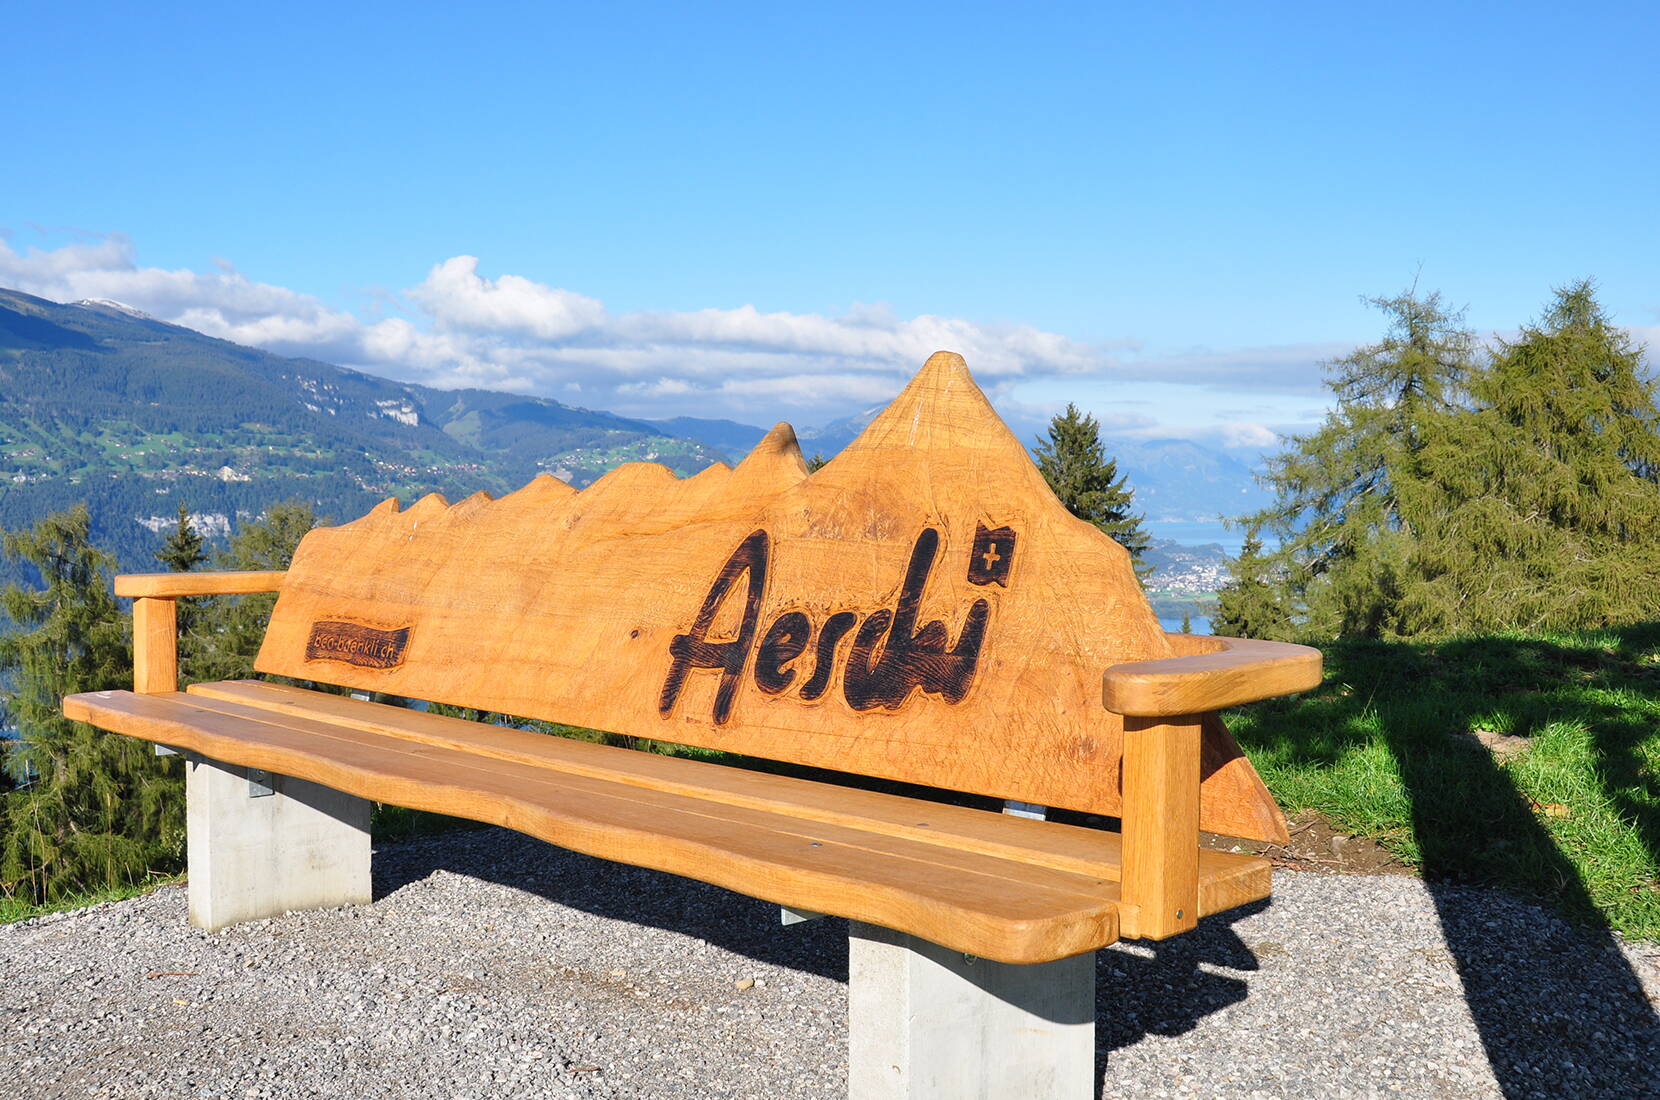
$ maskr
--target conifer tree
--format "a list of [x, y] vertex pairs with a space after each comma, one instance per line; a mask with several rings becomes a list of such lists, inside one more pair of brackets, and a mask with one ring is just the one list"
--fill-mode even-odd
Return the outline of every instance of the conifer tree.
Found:
[[1289, 640], [1295, 632], [1285, 605], [1285, 586], [1283, 578], [1275, 574], [1277, 563], [1274, 555], [1264, 555], [1259, 528], [1253, 527], [1247, 530], [1240, 555], [1230, 563], [1231, 581], [1219, 594], [1218, 608], [1212, 618], [1212, 633], [1223, 636], [1273, 640]]
[[1133, 490], [1127, 486], [1127, 477], [1117, 474], [1116, 459], [1107, 459], [1096, 419], [1069, 403], [1064, 413], [1053, 416], [1047, 431], [1047, 440], [1039, 440], [1036, 452], [1038, 468], [1061, 503], [1075, 516], [1098, 527], [1130, 552], [1138, 578], [1152, 573], [1152, 568], [1141, 561], [1149, 540], [1142, 526], [1144, 517], [1133, 513]]
[[1589, 280], [1561, 288], [1538, 323], [1524, 327], [1516, 341], [1500, 343], [1489, 366], [1471, 380], [1475, 411], [1448, 420], [1440, 439], [1426, 453], [1421, 510], [1437, 517], [1421, 539], [1417, 563], [1424, 579], [1413, 591], [1414, 612], [1433, 630], [1462, 633], [1500, 629], [1571, 629], [1660, 617], [1660, 421], [1655, 382], [1642, 374], [1642, 350], [1603, 313]]
[[45, 518], [30, 531], [5, 533], [0, 543], [8, 560], [25, 562], [40, 575], [39, 589], [12, 583], [0, 595], [0, 606], [12, 629], [0, 638], [0, 671], [13, 673], [15, 687], [4, 695], [5, 709], [16, 723], [22, 739], [10, 756], [10, 770], [21, 786], [4, 796], [5, 812], [0, 828], [0, 891], [38, 903], [70, 893], [140, 881], [150, 868], [176, 868], [182, 860], [184, 835], [182, 781], [175, 758], [157, 759], [147, 744], [67, 721], [58, 709], [65, 694], [130, 686], [131, 666], [129, 631], [112, 595], [113, 558], [90, 544], [88, 511], [83, 505]]
[[177, 524], [164, 543], [162, 549], [156, 552], [155, 558], [173, 572], [188, 572], [207, 559], [203, 537], [194, 529], [186, 504], [181, 500], [178, 504]]
[[[178, 505], [177, 523], [173, 531], [169, 534], [162, 547], [154, 556], [172, 572], [188, 572], [207, 559], [203, 538], [195, 529], [185, 503], [181, 500]], [[192, 598], [175, 600], [176, 630], [181, 638], [187, 636], [194, 626], [199, 600]]]
[[[274, 593], [204, 598], [198, 604], [190, 630], [181, 643], [181, 663], [187, 680], [202, 681], [252, 677], [254, 660], [276, 599]], [[263, 516], [240, 527], [230, 541], [229, 549], [213, 556], [216, 570], [286, 570], [302, 537], [320, 522], [311, 505], [300, 502], [287, 502], [270, 507]]]
[[1265, 604], [1260, 590], [1234, 594], [1222, 617], [1231, 629], [1278, 630], [1255, 622], [1292, 623], [1313, 636], [1410, 634], [1418, 627], [1403, 619], [1402, 595], [1420, 523], [1403, 508], [1403, 488], [1419, 476], [1420, 455], [1440, 420], [1461, 406], [1465, 380], [1472, 367], [1474, 342], [1459, 312], [1445, 308], [1438, 293], [1420, 297], [1414, 288], [1394, 297], [1368, 300], [1390, 320], [1384, 338], [1328, 365], [1326, 383], [1337, 403], [1317, 431], [1291, 439], [1288, 451], [1270, 460], [1264, 480], [1277, 494], [1271, 506], [1245, 520], [1247, 526], [1268, 532], [1280, 543], [1277, 551], [1235, 563], [1232, 588], [1268, 584], [1274, 598]]

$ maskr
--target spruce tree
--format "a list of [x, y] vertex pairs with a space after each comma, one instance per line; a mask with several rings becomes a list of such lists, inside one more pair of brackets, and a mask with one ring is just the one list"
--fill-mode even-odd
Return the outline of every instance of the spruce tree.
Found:
[[1037, 466], [1057, 498], [1075, 516], [1098, 527], [1129, 551], [1138, 577], [1143, 578], [1153, 570], [1142, 561], [1149, 539], [1142, 527], [1143, 517], [1132, 512], [1134, 491], [1127, 486], [1127, 477], [1117, 474], [1116, 459], [1107, 458], [1096, 419], [1069, 403], [1064, 413], [1052, 417], [1045, 440], [1039, 440], [1036, 450]]
[[[160, 550], [155, 553], [155, 558], [173, 572], [188, 572], [207, 559], [203, 539], [195, 529], [185, 503], [181, 500], [178, 505], [177, 523]], [[191, 598], [176, 600], [176, 628], [180, 637], [186, 637], [193, 628], [199, 600]]]
[[[1402, 506], [1414, 497], [1402, 491], [1419, 475], [1420, 455], [1441, 419], [1460, 407], [1474, 352], [1474, 339], [1464, 325], [1462, 312], [1445, 308], [1438, 293], [1420, 297], [1413, 288], [1394, 297], [1368, 300], [1390, 320], [1383, 340], [1327, 365], [1327, 384], [1337, 403], [1316, 432], [1292, 438], [1288, 451], [1270, 460], [1264, 480], [1277, 495], [1270, 507], [1245, 519], [1247, 526], [1272, 533], [1280, 548], [1234, 564], [1232, 586], [1268, 584], [1274, 597], [1263, 605], [1260, 592], [1235, 595], [1222, 618], [1234, 630], [1236, 621], [1299, 623], [1299, 629], [1313, 636], [1388, 636], [1412, 633], [1419, 627], [1405, 618], [1402, 597], [1421, 521]], [[1258, 613], [1272, 607], [1267, 621]]]
[[155, 558], [173, 572], [188, 572], [207, 559], [203, 537], [194, 529], [186, 504], [181, 500], [178, 504], [177, 524], [164, 543], [162, 549], [156, 552]]
[[0, 543], [8, 560], [28, 563], [40, 576], [40, 588], [11, 584], [0, 595], [0, 606], [12, 629], [0, 637], [0, 671], [12, 674], [14, 687], [4, 693], [4, 703], [22, 738], [7, 762], [20, 787], [3, 796], [6, 810], [0, 829], [0, 891], [37, 903], [76, 892], [142, 881], [148, 869], [175, 869], [182, 860], [184, 835], [182, 781], [176, 758], [157, 759], [145, 742], [102, 732], [62, 717], [59, 703], [65, 694], [131, 686], [130, 632], [112, 594], [113, 558], [90, 544], [88, 511], [83, 505], [45, 518], [30, 531], [5, 533]]
[[1259, 528], [1248, 528], [1240, 555], [1229, 564], [1232, 581], [1219, 592], [1218, 609], [1212, 617], [1212, 633], [1223, 636], [1272, 640], [1289, 640], [1295, 632], [1286, 604], [1284, 577], [1275, 574], [1279, 564], [1274, 555], [1264, 555]]
[[1589, 280], [1562, 287], [1540, 321], [1523, 328], [1517, 340], [1499, 344], [1489, 366], [1471, 380], [1475, 411], [1448, 420], [1440, 437], [1425, 455], [1421, 510], [1437, 517], [1421, 541], [1417, 565], [1424, 579], [1412, 592], [1416, 612], [1433, 630], [1458, 633], [1507, 629], [1574, 629], [1660, 617], [1660, 418], [1654, 381], [1643, 375], [1642, 352], [1602, 311]]

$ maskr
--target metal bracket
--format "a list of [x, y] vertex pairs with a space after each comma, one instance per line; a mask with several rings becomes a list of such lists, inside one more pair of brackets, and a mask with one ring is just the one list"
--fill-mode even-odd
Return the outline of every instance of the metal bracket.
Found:
[[154, 756], [163, 757], [175, 755], [180, 755], [177, 749], [158, 743], [153, 744]]
[[1047, 809], [1045, 806], [1013, 800], [1005, 800], [1002, 812], [1006, 815], [1038, 820], [1046, 820]]
[[824, 914], [812, 911], [791, 908], [784, 906], [780, 906], [780, 915], [781, 925], [787, 926], [823, 918]]
[[270, 796], [275, 794], [275, 778], [268, 770], [249, 768], [246, 771], [248, 783], [248, 797], [253, 798]]

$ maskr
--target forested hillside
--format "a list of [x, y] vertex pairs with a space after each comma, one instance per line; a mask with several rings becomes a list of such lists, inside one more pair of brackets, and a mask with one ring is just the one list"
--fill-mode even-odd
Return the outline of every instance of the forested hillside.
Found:
[[0, 289], [0, 527], [16, 529], [82, 500], [90, 504], [96, 542], [115, 550], [125, 568], [144, 567], [182, 499], [206, 534], [217, 537], [278, 501], [298, 500], [335, 519], [359, 515], [385, 496], [510, 491], [544, 470], [580, 486], [622, 461], [647, 458], [688, 474], [725, 456], [717, 449], [646, 422], [565, 406], [556, 401], [477, 390], [443, 391], [388, 380], [312, 360], [284, 358], [164, 323], [111, 303], [60, 304]]

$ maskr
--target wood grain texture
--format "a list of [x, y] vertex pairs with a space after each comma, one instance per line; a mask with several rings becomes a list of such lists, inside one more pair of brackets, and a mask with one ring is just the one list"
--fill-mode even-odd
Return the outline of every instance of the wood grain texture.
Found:
[[165, 693], [178, 691], [177, 626], [176, 602], [173, 598], [141, 597], [135, 600], [133, 611], [134, 691], [141, 693]]
[[[659, 465], [623, 465], [581, 492], [547, 476], [498, 501], [479, 493], [453, 506], [434, 494], [403, 511], [391, 500], [356, 522], [307, 534], [288, 572], [256, 667], [262, 671], [1030, 802], [1118, 814], [1123, 718], [1101, 708], [1101, 675], [1110, 666], [1173, 656], [1119, 544], [1067, 513], [975, 385], [960, 357], [940, 352], [844, 453], [809, 477], [789, 425], [778, 425], [735, 470], [719, 464], [683, 481]], [[1205, 723], [1200, 821], [1210, 831], [1272, 841], [1284, 833], [1277, 809], [1220, 722]], [[309, 644], [318, 623], [353, 624], [369, 639], [408, 632], [395, 661]]]
[[[219, 700], [494, 758], [885, 834], [1117, 881], [1121, 870], [1121, 842], [1117, 833], [1027, 819], [690, 760], [617, 749], [525, 731], [483, 725], [434, 714], [260, 681], [227, 681], [190, 686], [191, 701], [206, 707]], [[1269, 895], [1269, 863], [1258, 857], [1201, 849], [1198, 853], [1202, 916]]]
[[1318, 687], [1322, 677], [1322, 654], [1315, 648], [1288, 643], [1223, 637], [1170, 634], [1166, 637], [1179, 655], [1168, 658], [1118, 664], [1107, 669], [1103, 678], [1103, 701], [1108, 710], [1127, 716], [1156, 717], [1202, 713]]
[[284, 575], [283, 571], [225, 571], [225, 572], [134, 574], [116, 575], [113, 592], [119, 597], [179, 597], [246, 594], [275, 592], [280, 589]]
[[[86, 693], [65, 700], [67, 716], [196, 752], [222, 761], [310, 778], [359, 796], [501, 824], [593, 855], [682, 874], [783, 904], [885, 924], [970, 953], [1012, 962], [1045, 961], [1113, 941], [1121, 916], [1134, 925], [1136, 911], [1119, 900], [1119, 843], [1115, 834], [550, 737], [268, 684], [234, 682], [196, 686], [189, 695], [140, 696], [124, 692]], [[1268, 895], [1268, 864], [1254, 857], [1208, 851], [1197, 853], [1201, 904], [1226, 908]]]
[[1125, 733], [1122, 894], [1137, 907], [1136, 935], [1159, 940], [1194, 927], [1200, 915], [1198, 884], [1199, 818], [1198, 784], [1202, 722], [1197, 715], [1176, 719], [1128, 718]]
[[1117, 886], [1111, 882], [877, 834], [495, 760], [250, 709], [245, 715], [206, 711], [190, 704], [188, 695], [150, 696], [111, 692], [72, 697], [75, 714], [104, 728], [146, 737], [222, 760], [308, 777], [354, 795], [501, 824], [578, 851], [696, 878], [779, 903], [906, 929], [954, 949], [1011, 962], [1048, 961], [1111, 943], [1117, 938]]

